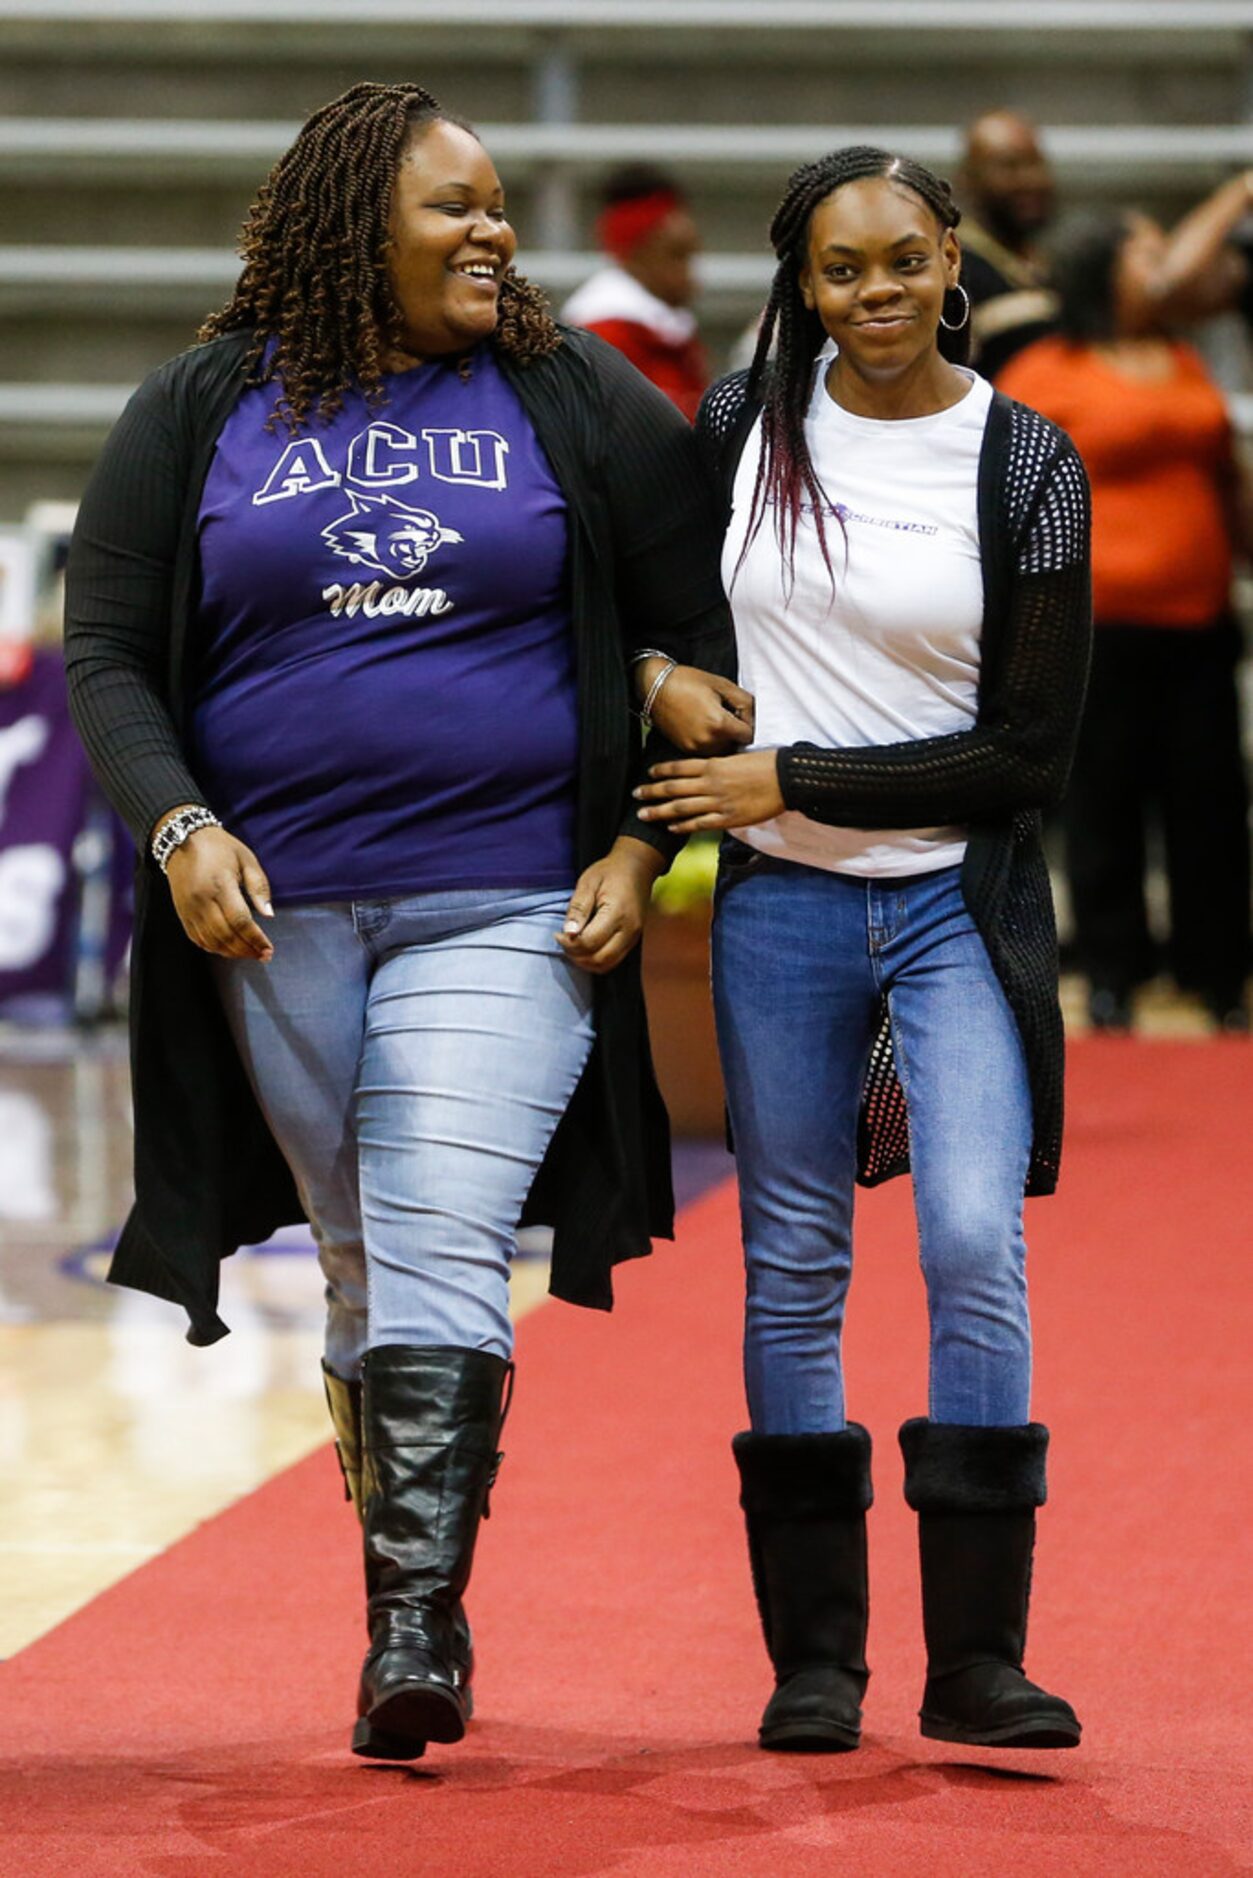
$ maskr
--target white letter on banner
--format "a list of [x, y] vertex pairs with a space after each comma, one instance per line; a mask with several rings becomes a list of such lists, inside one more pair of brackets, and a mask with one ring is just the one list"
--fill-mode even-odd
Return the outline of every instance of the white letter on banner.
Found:
[[20, 766], [33, 762], [42, 756], [49, 740], [49, 725], [43, 717], [30, 714], [0, 729], [0, 824], [4, 820], [9, 790], [15, 773]]
[[26, 844], [0, 852], [0, 970], [19, 971], [33, 966], [43, 957], [54, 939], [59, 903], [66, 876], [66, 861], [51, 844]]

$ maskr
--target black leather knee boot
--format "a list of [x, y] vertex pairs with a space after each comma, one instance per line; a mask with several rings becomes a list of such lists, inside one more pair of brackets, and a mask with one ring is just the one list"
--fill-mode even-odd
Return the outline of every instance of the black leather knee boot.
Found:
[[[335, 1435], [335, 1445], [345, 1489], [345, 1498], [351, 1501], [359, 1520], [364, 1521], [362, 1486], [362, 1402], [363, 1386], [360, 1380], [348, 1381], [340, 1377], [323, 1363], [324, 1388]], [[464, 1660], [472, 1662], [472, 1641], [464, 1610], [458, 1601], [456, 1613], [460, 1651]], [[372, 1577], [367, 1560], [366, 1580], [367, 1600], [373, 1590]]]
[[951, 1425], [915, 1418], [900, 1428], [907, 1503], [918, 1513], [923, 1614], [928, 1664], [920, 1721], [924, 1737], [978, 1746], [1057, 1748], [1078, 1745], [1082, 1728], [1069, 1704], [1027, 1680], [1023, 1670], [1035, 1529], [1035, 1509], [1044, 1503], [1048, 1430], [1041, 1424], [992, 1428]]
[[733, 1451], [739, 1468], [753, 1582], [766, 1643], [777, 1684], [761, 1720], [758, 1739], [763, 1748], [837, 1752], [857, 1747], [860, 1738], [861, 1702], [869, 1674], [864, 1654], [868, 1616], [866, 1511], [871, 1503], [870, 1439], [866, 1429], [852, 1423], [838, 1433], [790, 1436], [743, 1433], [733, 1438]]
[[503, 1391], [513, 1366], [489, 1353], [463, 1349], [386, 1346], [370, 1351], [365, 1359], [363, 1404], [366, 1577], [371, 1644], [362, 1669], [353, 1751], [372, 1758], [409, 1759], [420, 1757], [428, 1741], [451, 1742], [462, 1738], [471, 1710], [472, 1655], [461, 1601], [469, 1580], [478, 1528], [499, 1463], [498, 1442], [504, 1416]]

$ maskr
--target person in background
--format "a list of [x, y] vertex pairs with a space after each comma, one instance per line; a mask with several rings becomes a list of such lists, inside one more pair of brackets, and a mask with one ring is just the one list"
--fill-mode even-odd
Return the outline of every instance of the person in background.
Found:
[[1077, 955], [1090, 980], [1090, 1015], [1095, 1025], [1121, 1029], [1130, 1024], [1132, 991], [1157, 968], [1145, 901], [1146, 839], [1151, 821], [1161, 825], [1170, 908], [1169, 963], [1178, 985], [1199, 992], [1217, 1024], [1232, 1031], [1248, 1028], [1242, 989], [1249, 961], [1249, 846], [1236, 674], [1241, 640], [1230, 607], [1233, 550], [1248, 554], [1251, 539], [1248, 494], [1236, 460], [1226, 403], [1194, 350], [1163, 332], [1160, 285], [1167, 262], [1167, 241], [1157, 226], [1138, 214], [1077, 217], [1059, 235], [1052, 254], [1061, 330], [1023, 352], [1002, 371], [999, 386], [1065, 428], [1081, 452], [1092, 486], [1095, 643], [1089, 697], [1063, 816]]
[[710, 376], [691, 305], [697, 292], [693, 263], [700, 245], [697, 227], [679, 187], [667, 171], [647, 165], [634, 165], [617, 170], [606, 182], [596, 228], [598, 243], [610, 259], [567, 300], [560, 317], [570, 324], [591, 330], [616, 347], [692, 421]]
[[632, 702], [656, 717], [683, 700], [731, 748], [751, 735], [746, 694], [673, 665], [689, 654], [716, 672], [731, 653], [713, 515], [690, 426], [608, 345], [554, 324], [541, 295], [518, 274], [500, 180], [477, 135], [418, 86], [360, 84], [311, 116], [260, 192], [244, 228], [240, 281], [194, 347], [148, 377], [110, 435], [81, 504], [67, 574], [66, 670], [75, 719], [100, 777], [140, 851], [132, 1015], [137, 1197], [109, 1276], [185, 1305], [196, 1344], [219, 1338], [218, 1260], [307, 1216], [326, 1283], [325, 1381], [347, 1486], [362, 1516], [370, 1648], [361, 1673], [354, 1752], [402, 1761], [464, 1734], [474, 1657], [463, 1603], [512, 1379], [509, 1262], [522, 1212], [554, 1226], [552, 1289], [571, 1301], [608, 1309], [613, 1265], [673, 1230], [667, 1122], [651, 1071], [636, 947], [653, 881], [674, 849], [635, 815], [628, 788], [643, 758]]
[[971, 297], [972, 364], [992, 380], [1015, 353], [1052, 329], [1056, 319], [1056, 300], [1050, 290], [1039, 240], [1054, 215], [1055, 187], [1051, 169], [1032, 122], [1010, 110], [999, 109], [981, 115], [967, 127], [958, 191], [963, 204], [962, 283]]
[[1163, 320], [1184, 321], [1201, 319], [1235, 309], [1253, 326], [1253, 170], [1244, 170], [1226, 180], [1178, 223], [1163, 242], [1159, 264], [1147, 286]]

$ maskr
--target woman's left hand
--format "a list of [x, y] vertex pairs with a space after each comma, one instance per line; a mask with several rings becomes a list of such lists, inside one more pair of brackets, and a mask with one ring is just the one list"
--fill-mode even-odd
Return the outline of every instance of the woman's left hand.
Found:
[[665, 856], [645, 842], [626, 836], [618, 838], [609, 854], [586, 869], [575, 887], [558, 941], [571, 963], [591, 973], [602, 974], [612, 971], [640, 940], [654, 881], [666, 865]]
[[639, 811], [642, 820], [665, 823], [672, 832], [682, 834], [760, 824], [785, 811], [777, 773], [777, 752], [771, 748], [722, 757], [678, 760], [655, 765], [648, 771], [653, 780], [636, 788], [633, 795], [644, 805]]
[[[670, 670], [651, 710], [651, 722], [672, 745], [692, 755], [710, 756], [733, 752], [752, 741], [754, 726], [754, 696], [729, 679], [693, 666], [674, 664]], [[642, 704], [654, 679], [666, 669], [663, 660], [653, 659], [638, 662], [635, 676]]]

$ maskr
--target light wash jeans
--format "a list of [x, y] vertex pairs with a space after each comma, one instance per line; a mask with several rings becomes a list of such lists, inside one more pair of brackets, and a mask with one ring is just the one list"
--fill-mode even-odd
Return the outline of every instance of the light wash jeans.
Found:
[[513, 1348], [507, 1282], [518, 1220], [536, 1171], [587, 1062], [593, 1039], [591, 978], [568, 963], [556, 943], [570, 892], [461, 889], [376, 901], [279, 908], [266, 926], [275, 948], [270, 964], [217, 958], [212, 963], [231, 1030], [267, 1121], [295, 1176], [326, 1278], [328, 1367], [353, 1379], [366, 1348], [388, 1343], [483, 1349], [507, 1358]]
[[747, 1282], [745, 1373], [752, 1427], [764, 1433], [831, 1433], [846, 1425], [840, 1338], [851, 1271], [858, 1107], [881, 995], [887, 993], [896, 1063], [907, 1100], [916, 1213], [930, 1316], [930, 1416], [940, 1422], [1013, 1426], [1029, 1421], [1031, 1350], [1022, 1215], [1032, 1129], [1031, 1103], [1020, 1033], [961, 894], [958, 867], [902, 879], [868, 881], [766, 857], [729, 837], [724, 843], [714, 923], [713, 980], [718, 1033], [738, 1168]]

